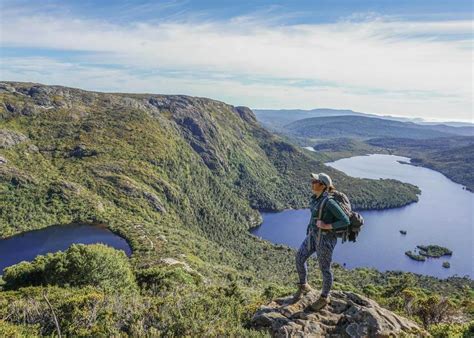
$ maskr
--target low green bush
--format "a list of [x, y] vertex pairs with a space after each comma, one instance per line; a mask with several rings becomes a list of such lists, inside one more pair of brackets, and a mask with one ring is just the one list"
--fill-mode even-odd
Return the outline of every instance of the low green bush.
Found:
[[128, 259], [123, 251], [117, 250], [102, 244], [87, 245], [75, 244], [64, 252], [59, 252], [36, 257], [32, 262], [22, 262], [5, 269], [3, 277], [5, 284], [5, 289], [15, 289], [25, 286], [43, 285], [80, 286], [90, 285], [109, 290], [132, 290], [136, 288], [135, 278]]
[[143, 289], [149, 290], [155, 294], [161, 291], [168, 291], [180, 286], [200, 285], [202, 281], [202, 277], [196, 273], [192, 273], [179, 266], [173, 266], [171, 267], [153, 267], [140, 270], [136, 273], [139, 286]]

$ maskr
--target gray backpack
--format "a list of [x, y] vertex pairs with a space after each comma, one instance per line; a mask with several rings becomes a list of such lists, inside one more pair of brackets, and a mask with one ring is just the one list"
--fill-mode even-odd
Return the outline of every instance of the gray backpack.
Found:
[[350, 223], [346, 229], [336, 231], [337, 236], [341, 238], [343, 243], [347, 240], [351, 242], [356, 242], [356, 239], [360, 232], [361, 228], [364, 223], [363, 217], [358, 213], [352, 210], [351, 204], [348, 198], [344, 193], [334, 190], [325, 197], [320, 206], [319, 211], [318, 219], [321, 219], [323, 210], [326, 203], [329, 198], [335, 200], [347, 216], [348, 216]]

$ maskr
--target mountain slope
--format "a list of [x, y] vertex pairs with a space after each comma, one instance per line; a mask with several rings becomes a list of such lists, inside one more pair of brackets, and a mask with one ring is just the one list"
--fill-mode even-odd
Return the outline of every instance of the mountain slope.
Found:
[[371, 146], [405, 156], [410, 157], [412, 164], [423, 166], [439, 171], [451, 179], [455, 182], [465, 185], [469, 191], [474, 191], [474, 173], [471, 168], [474, 161], [474, 137], [465, 137], [457, 136], [457, 137], [434, 139], [419, 140], [396, 138], [379, 138], [367, 140], [366, 143]]
[[[293, 265], [294, 250], [274, 245], [249, 235], [248, 229], [260, 222], [259, 208], [272, 210], [306, 207], [309, 195], [308, 172], [326, 171], [332, 175], [338, 188], [347, 192], [358, 207], [365, 208], [383, 208], [403, 205], [415, 201], [419, 190], [414, 186], [391, 180], [354, 179], [325, 166], [261, 127], [250, 110], [203, 98], [176, 96], [98, 93], [63, 87], [10, 82], [0, 84], [0, 237], [52, 225], [75, 222], [102, 223], [126, 238], [133, 248], [131, 263], [140, 288], [140, 295], [105, 295], [93, 286], [85, 289], [57, 288], [48, 289], [50, 299], [65, 314], [60, 318], [70, 330], [69, 335], [92, 335], [98, 332], [108, 335], [158, 333], [166, 335], [250, 335], [244, 326], [253, 310], [275, 291], [275, 284], [287, 291], [295, 276]], [[43, 290], [38, 287], [0, 292], [0, 317], [10, 319], [11, 325], [25, 325], [18, 318], [34, 304], [40, 309], [28, 324], [40, 324], [42, 334], [52, 334], [52, 318], [35, 317], [37, 313], [49, 313], [41, 297]], [[389, 275], [373, 271], [352, 272], [336, 267], [335, 277], [345, 283], [338, 285], [354, 291], [375, 282], [390, 285]], [[463, 286], [421, 278], [418, 284], [455, 295]], [[104, 305], [105, 317], [95, 318], [96, 327], [82, 327], [90, 320], [88, 304]], [[177, 267], [168, 267], [165, 262], [180, 261]], [[320, 279], [312, 275], [312, 284], [320, 286]], [[179, 267], [191, 267], [193, 273]], [[76, 321], [69, 327], [68, 320]]]
[[[208, 99], [179, 96], [112, 94], [93, 93], [71, 88], [20, 83], [6, 83], [0, 96], [3, 107], [0, 128], [5, 138], [18, 140], [5, 142], [0, 153], [5, 162], [0, 165], [1, 203], [4, 207], [0, 212], [0, 235], [5, 236], [50, 225], [74, 222], [104, 223], [124, 236], [132, 245], [139, 264], [158, 259], [148, 250], [172, 252], [187, 250], [208, 264], [214, 260], [235, 266], [236, 262], [247, 261], [246, 266], [253, 271], [266, 256], [246, 231], [260, 223], [260, 216], [256, 209], [276, 210], [306, 207], [310, 193], [308, 181], [309, 172], [325, 171], [332, 175], [337, 186], [347, 192], [358, 208], [384, 208], [403, 205], [417, 200], [418, 188], [392, 180], [354, 179], [305, 156], [301, 151], [260, 127], [251, 111]], [[273, 267], [264, 264], [256, 273], [275, 277]], [[176, 242], [165, 244], [159, 239], [161, 235], [176, 237]], [[202, 242], [211, 247], [203, 253], [193, 242]], [[179, 243], [184, 234], [190, 238], [190, 243]], [[227, 248], [228, 252], [222, 256], [219, 246]]]
[[474, 136], [474, 127], [472, 123], [454, 122], [427, 122], [420, 118], [415, 118], [397, 117], [385, 115], [379, 115], [357, 112], [346, 109], [326, 109], [322, 108], [309, 110], [293, 109], [272, 110], [266, 109], [255, 109], [254, 112], [257, 118], [265, 127], [275, 131], [285, 133], [285, 126], [296, 121], [310, 118], [323, 117], [348, 116], [359, 116], [376, 118], [388, 121], [395, 121], [414, 124], [421, 126], [425, 126], [430, 129], [462, 136]]
[[352, 115], [359, 116], [372, 116], [371, 114], [361, 113], [350, 110], [331, 109], [319, 108], [310, 110], [292, 109], [273, 110], [265, 109], [255, 109], [253, 110], [258, 120], [267, 128], [278, 131], [283, 127], [288, 124], [295, 121], [308, 118], [330, 116]]
[[[0, 168], [4, 186], [11, 190], [10, 197], [17, 194], [30, 200], [43, 194], [56, 203], [42, 202], [42, 208], [55, 207], [69, 198], [77, 198], [104, 205], [105, 212], [110, 208], [127, 209], [132, 200], [146, 202], [145, 212], [164, 221], [169, 217], [179, 217], [177, 210], [187, 215], [196, 213], [196, 207], [202, 205], [202, 215], [195, 215], [198, 228], [204, 226], [201, 217], [211, 217], [205, 212], [207, 203], [223, 213], [227, 213], [226, 202], [232, 205], [232, 213], [244, 229], [258, 223], [258, 214], [250, 208], [276, 210], [288, 207], [304, 207], [309, 193], [308, 172], [325, 170], [332, 174], [336, 183], [353, 195], [354, 203], [363, 207], [376, 207], [381, 199], [388, 203], [379, 207], [402, 205], [417, 199], [411, 186], [379, 181], [369, 185], [367, 180], [353, 179], [304, 156], [302, 152], [269, 133], [258, 125], [252, 112], [246, 108], [229, 106], [213, 100], [180, 96], [136, 95], [91, 93], [74, 89], [27, 84], [7, 84], [1, 97], [3, 103], [2, 134], [5, 139], [18, 139], [17, 143], [7, 142], [2, 146], [2, 154], [6, 162]], [[62, 209], [40, 221], [39, 217], [29, 220], [30, 210], [24, 210], [16, 203], [15, 224], [19, 229], [61, 222], [71, 210]], [[385, 198], [385, 191], [393, 191], [401, 197], [392, 200]], [[5, 224], [12, 225], [12, 216], [3, 214]], [[371, 193], [374, 197], [369, 204], [362, 204]], [[31, 189], [29, 197], [23, 196], [22, 189]], [[203, 194], [200, 189], [210, 189], [209, 194]], [[3, 234], [16, 232], [2, 228]], [[360, 190], [370, 190], [365, 197]], [[48, 213], [38, 210], [33, 215]]]
[[441, 137], [448, 137], [454, 135], [449, 133], [432, 129], [428, 126], [423, 126], [412, 123], [393, 121], [376, 118], [359, 116], [336, 116], [332, 117], [324, 117], [304, 119], [296, 121], [284, 126], [285, 133], [297, 137], [318, 139], [347, 137], [358, 138], [393, 137], [401, 137], [419, 139]]

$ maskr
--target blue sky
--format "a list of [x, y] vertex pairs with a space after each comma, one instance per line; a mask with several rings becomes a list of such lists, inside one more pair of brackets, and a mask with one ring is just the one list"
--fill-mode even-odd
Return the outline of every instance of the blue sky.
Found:
[[91, 1], [20, 1], [1, 0], [1, 80], [28, 81], [64, 85], [102, 91], [143, 92], [171, 94], [177, 93], [215, 98], [236, 105], [245, 105], [255, 108], [343, 108], [373, 113], [447, 120], [472, 120], [472, 3], [468, 1], [356, 1], [352, 0], [274, 1]]

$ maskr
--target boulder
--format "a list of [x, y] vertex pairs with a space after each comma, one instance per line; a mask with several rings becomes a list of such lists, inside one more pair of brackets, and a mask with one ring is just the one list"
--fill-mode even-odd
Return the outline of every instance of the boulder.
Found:
[[159, 261], [163, 264], [167, 266], [178, 266], [182, 268], [185, 271], [192, 274], [196, 274], [201, 276], [201, 275], [189, 266], [186, 262], [180, 261], [176, 259], [172, 258], [163, 258]]
[[99, 153], [97, 151], [93, 149], [88, 149], [84, 144], [83, 146], [82, 144], [77, 146], [69, 152], [69, 157], [73, 157], [81, 159], [85, 157], [88, 157], [95, 156]]
[[11, 84], [7, 83], [0, 82], [0, 93], [14, 93], [16, 90]]
[[26, 136], [20, 133], [13, 131], [4, 129], [0, 129], [0, 149], [4, 148], [10, 148], [18, 144], [27, 140]]
[[293, 305], [291, 296], [274, 300], [269, 304], [261, 307], [252, 318], [252, 327], [266, 330], [274, 337], [319, 337], [323, 336], [338, 337], [385, 337], [406, 335], [427, 336], [429, 335], [415, 323], [388, 310], [383, 308], [374, 301], [351, 292], [332, 291], [330, 304], [318, 312], [309, 311], [308, 306], [314, 302], [319, 296], [319, 292], [311, 292]]
[[143, 194], [144, 197], [153, 208], [155, 211], [160, 212], [166, 212], [166, 211], [161, 201], [155, 194], [148, 192], [144, 191]]

